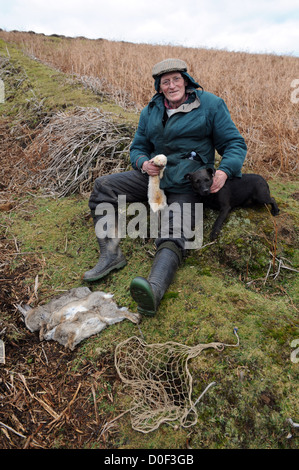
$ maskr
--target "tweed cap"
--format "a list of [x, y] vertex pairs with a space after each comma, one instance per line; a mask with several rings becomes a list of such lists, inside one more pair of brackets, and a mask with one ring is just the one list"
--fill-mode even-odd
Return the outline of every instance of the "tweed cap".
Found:
[[152, 70], [152, 74], [153, 78], [157, 78], [163, 74], [177, 71], [182, 72], [187, 72], [187, 65], [183, 60], [170, 58], [162, 61], [154, 65], [154, 66]]

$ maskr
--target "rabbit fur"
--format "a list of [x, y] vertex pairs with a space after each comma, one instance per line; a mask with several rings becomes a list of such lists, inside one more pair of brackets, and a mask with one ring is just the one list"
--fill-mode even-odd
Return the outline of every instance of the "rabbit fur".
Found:
[[138, 323], [140, 318], [139, 314], [132, 313], [125, 307], [119, 308], [112, 299], [114, 295], [100, 291], [91, 292], [86, 286], [72, 289], [63, 295], [52, 299], [48, 304], [42, 305], [32, 309], [28, 305], [24, 307], [17, 306], [24, 316], [25, 326], [32, 332], [39, 331], [40, 340], [54, 340], [72, 350], [83, 340], [93, 335], [98, 333], [108, 326], [126, 319], [130, 320], [134, 323]]

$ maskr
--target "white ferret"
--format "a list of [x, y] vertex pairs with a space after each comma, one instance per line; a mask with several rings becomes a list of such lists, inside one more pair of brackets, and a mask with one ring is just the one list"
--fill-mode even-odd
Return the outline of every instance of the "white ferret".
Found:
[[148, 198], [149, 204], [154, 213], [165, 208], [167, 204], [167, 200], [164, 191], [160, 187], [160, 180], [163, 176], [164, 170], [167, 163], [167, 158], [164, 154], [160, 154], [155, 156], [152, 160], [153, 160], [154, 164], [161, 168], [159, 175], [155, 176], [149, 176], [148, 194]]

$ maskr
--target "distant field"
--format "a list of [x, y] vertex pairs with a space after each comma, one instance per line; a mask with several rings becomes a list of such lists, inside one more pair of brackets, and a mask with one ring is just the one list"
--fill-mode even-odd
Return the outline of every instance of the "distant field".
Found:
[[189, 67], [188, 71], [201, 85], [206, 90], [216, 94], [225, 100], [233, 118], [248, 145], [248, 155], [245, 167], [246, 171], [257, 171], [269, 178], [275, 175], [292, 176], [298, 168], [298, 152], [299, 104], [294, 101], [294, 80], [299, 79], [299, 59], [294, 57], [258, 54], [238, 53], [215, 50], [201, 49], [107, 41], [102, 39], [94, 40], [39, 35], [31, 33], [9, 32], [0, 31], [0, 37], [18, 44], [26, 53], [63, 71], [81, 77], [90, 87], [96, 87], [105, 93], [110, 94], [114, 101], [124, 107], [139, 110], [146, 105], [155, 92], [151, 75], [152, 66], [158, 61], [171, 57], [177, 57], [186, 61]]

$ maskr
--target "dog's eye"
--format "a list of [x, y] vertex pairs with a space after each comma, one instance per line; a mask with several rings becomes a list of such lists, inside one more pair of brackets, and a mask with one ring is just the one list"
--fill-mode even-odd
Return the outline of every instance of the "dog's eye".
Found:
[[206, 177], [205, 182], [209, 182], [210, 180], [211, 179], [207, 178]]

